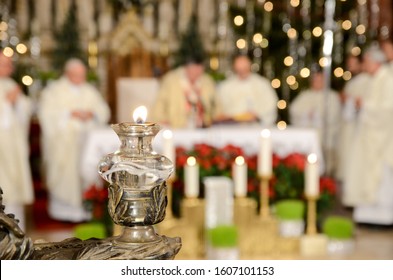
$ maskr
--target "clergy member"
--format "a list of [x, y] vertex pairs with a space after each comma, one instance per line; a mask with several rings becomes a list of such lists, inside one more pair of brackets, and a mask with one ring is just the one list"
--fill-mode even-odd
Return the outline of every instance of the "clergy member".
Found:
[[389, 39], [381, 42], [381, 48], [383, 51], [386, 57], [392, 71], [393, 71], [393, 42]]
[[220, 122], [224, 121], [247, 122], [256, 122], [266, 126], [273, 126], [277, 117], [277, 95], [270, 83], [267, 79], [251, 71], [251, 60], [245, 55], [240, 55], [234, 58], [233, 67], [235, 75], [220, 83], [218, 89], [215, 104], [215, 121]]
[[92, 86], [86, 82], [86, 67], [79, 59], [72, 59], [66, 62], [64, 76], [51, 84], [43, 90], [39, 108], [39, 118], [42, 129], [44, 162], [46, 169], [46, 181], [49, 194], [49, 200], [48, 211], [51, 217], [58, 220], [77, 222], [88, 219], [88, 215], [82, 205], [82, 195], [84, 188], [79, 168], [79, 163], [83, 138], [87, 131], [108, 122], [110, 114], [108, 106], [98, 91]]
[[206, 74], [205, 71], [202, 58], [196, 57], [191, 57], [186, 61], [184, 65], [168, 72], [162, 79], [159, 91], [152, 114], [152, 119], [160, 124], [175, 128], [196, 128], [207, 127], [211, 125], [213, 99], [215, 92], [215, 84], [211, 77]]
[[34, 198], [29, 160], [29, 149], [28, 138], [30, 119], [32, 111], [31, 101], [28, 97], [24, 95], [15, 81], [10, 78], [13, 71], [13, 67], [11, 58], [7, 57], [0, 51], [0, 186], [4, 192], [4, 204], [7, 208], [7, 212], [15, 214], [15, 218], [21, 221], [19, 225], [22, 229], [25, 229], [25, 224], [24, 205], [32, 203]]
[[[341, 118], [341, 107], [339, 95], [337, 92], [331, 89], [325, 89], [325, 79], [322, 71], [316, 71], [311, 78], [311, 85], [310, 89], [305, 90], [299, 93], [292, 103], [289, 110], [291, 123], [295, 126], [299, 127], [312, 128], [316, 129], [321, 140], [321, 144], [324, 150], [326, 155], [329, 155], [327, 162], [326, 170], [330, 175], [335, 171], [334, 167], [337, 160], [337, 139]], [[325, 118], [325, 108], [328, 108], [328, 110]]]
[[339, 146], [337, 174], [336, 173], [338, 179], [342, 180], [348, 165], [348, 160], [351, 156], [350, 154], [352, 150], [354, 138], [356, 135], [359, 110], [361, 101], [367, 93], [366, 89], [370, 80], [370, 75], [363, 70], [363, 65], [361, 57], [351, 55], [346, 59], [347, 70], [351, 72], [352, 77], [345, 85], [342, 92], [342, 121], [339, 134]]
[[[393, 149], [392, 144], [393, 131], [392, 127], [393, 117], [393, 81], [391, 71], [385, 63], [386, 57], [380, 48], [375, 46], [365, 52], [364, 59], [365, 69], [371, 76], [370, 81], [366, 89], [367, 93], [362, 100], [360, 113], [358, 123], [358, 129], [357, 136], [353, 142], [353, 150], [344, 179], [344, 186], [343, 203], [348, 206], [355, 206], [355, 213], [363, 208], [367, 210], [370, 220], [366, 222], [371, 223], [381, 218], [384, 207], [388, 207], [388, 212], [393, 213], [392, 185], [393, 177], [392, 167], [393, 165], [392, 153]], [[384, 191], [381, 186], [388, 186]], [[387, 189], [389, 193], [382, 193]]]

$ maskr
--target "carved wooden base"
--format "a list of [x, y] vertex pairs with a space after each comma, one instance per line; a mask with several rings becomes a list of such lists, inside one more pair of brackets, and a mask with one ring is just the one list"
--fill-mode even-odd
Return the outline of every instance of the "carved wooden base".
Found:
[[147, 260], [151, 259], [158, 260], [165, 260], [174, 259], [175, 256], [179, 251], [181, 247], [181, 240], [179, 237], [171, 238], [164, 236], [158, 236], [158, 240], [153, 242], [139, 243], [129, 244], [131, 243], [122, 243], [116, 242], [117, 237], [111, 237], [103, 240], [95, 239], [91, 239], [83, 241], [75, 238], [71, 238], [60, 242], [35, 244], [33, 253], [30, 259], [39, 260]]

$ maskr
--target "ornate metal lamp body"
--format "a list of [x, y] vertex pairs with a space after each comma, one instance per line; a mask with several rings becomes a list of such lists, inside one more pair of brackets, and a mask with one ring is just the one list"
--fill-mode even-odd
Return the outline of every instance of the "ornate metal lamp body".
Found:
[[123, 226], [123, 231], [121, 235], [113, 238], [113, 245], [119, 248], [128, 249], [138, 252], [141, 259], [173, 259], [181, 247], [180, 238], [170, 238], [158, 235], [152, 226], [164, 220], [167, 203], [167, 192], [166, 181], [173, 171], [173, 164], [169, 159], [154, 152], [152, 148], [152, 141], [155, 135], [159, 132], [160, 128], [156, 123], [119, 123], [111, 126], [120, 138], [121, 145], [119, 150], [104, 157], [99, 164], [99, 174], [110, 183], [109, 190], [109, 213], [116, 224]]
[[99, 174], [110, 183], [109, 192], [109, 211], [114, 223], [123, 226], [123, 232], [120, 236], [110, 237], [102, 240], [98, 239], [81, 240], [76, 238], [71, 238], [58, 242], [32, 244], [31, 239], [27, 238], [18, 226], [13, 215], [5, 213], [2, 201], [2, 193], [0, 187], [0, 259], [59, 259], [63, 260], [76, 259], [104, 260], [109, 259], [173, 259], [181, 247], [181, 241], [179, 237], [171, 238], [159, 235], [155, 232], [153, 225], [162, 221], [165, 216], [165, 209], [167, 205], [167, 192], [166, 181], [173, 171], [173, 164], [169, 159], [153, 151], [151, 142], [160, 129], [158, 125], [151, 123], [122, 123], [111, 126], [121, 139], [121, 145], [119, 150], [104, 157], [99, 164]]

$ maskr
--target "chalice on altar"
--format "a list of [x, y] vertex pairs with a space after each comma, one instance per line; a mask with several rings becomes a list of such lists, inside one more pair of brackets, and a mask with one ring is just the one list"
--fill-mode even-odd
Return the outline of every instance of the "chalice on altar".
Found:
[[174, 170], [173, 164], [168, 158], [153, 151], [152, 144], [153, 139], [160, 129], [159, 124], [144, 122], [147, 112], [146, 107], [138, 107], [134, 112], [134, 123], [123, 123], [111, 125], [113, 129], [117, 134], [121, 142], [119, 150], [103, 157], [98, 166], [99, 173], [109, 184], [109, 198], [108, 207], [109, 213], [115, 223], [123, 227], [123, 232], [112, 241], [114, 247], [131, 250], [138, 255], [137, 259], [173, 259], [181, 247], [181, 241], [179, 237], [171, 238], [157, 234], [153, 226], [164, 219], [167, 202], [167, 190], [166, 181]]

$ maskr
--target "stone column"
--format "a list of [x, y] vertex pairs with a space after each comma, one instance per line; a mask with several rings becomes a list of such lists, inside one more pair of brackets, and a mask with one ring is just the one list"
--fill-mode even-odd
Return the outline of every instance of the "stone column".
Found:
[[[174, 34], [175, 20], [175, 13], [172, 0], [165, 0], [160, 2], [159, 9], [159, 14], [158, 35], [160, 41], [168, 42], [169, 41], [173, 38]], [[192, 2], [190, 1], [185, 1], [188, 2]]]
[[194, 0], [179, 0], [179, 5], [178, 9], [179, 9], [178, 15], [179, 13], [178, 20], [178, 29], [180, 33], [180, 34], [184, 33], [188, 26], [189, 21], [193, 11], [194, 5]]
[[35, 14], [37, 22], [36, 27], [36, 32], [38, 32], [41, 41], [42, 51], [45, 52], [49, 50], [53, 47], [53, 40], [51, 32], [52, 30], [52, 14], [51, 10], [52, 0], [36, 0], [34, 4], [35, 4]]
[[56, 23], [56, 28], [60, 29], [63, 23], [69, 11], [69, 9], [71, 5], [71, 0], [56, 0], [56, 17], [55, 21]]
[[17, 0], [16, 5], [16, 17], [18, 24], [18, 29], [21, 35], [22, 34], [26, 34], [29, 30], [29, 21], [30, 23], [29, 15], [29, 11], [28, 0]]
[[214, 41], [216, 34], [216, 25], [214, 21], [215, 13], [215, 2], [210, 0], [199, 0], [198, 9], [198, 27], [204, 46], [208, 51], [212, 51], [213, 47], [214, 47], [212, 43]]

